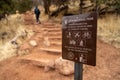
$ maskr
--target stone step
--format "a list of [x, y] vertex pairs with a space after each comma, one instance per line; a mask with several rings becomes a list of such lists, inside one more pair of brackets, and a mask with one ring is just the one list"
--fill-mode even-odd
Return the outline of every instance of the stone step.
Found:
[[43, 32], [52, 33], [59, 33], [63, 31], [59, 30], [43, 30]]
[[63, 51], [60, 49], [48, 48], [40, 48], [40, 50], [50, 52], [57, 53], [61, 53]]
[[59, 28], [61, 27], [53, 26], [44, 26], [46, 25], [42, 26], [42, 28]]
[[55, 26], [55, 24], [53, 23], [48, 22], [43, 24], [45, 26]]
[[54, 36], [61, 36], [62, 34], [63, 33], [53, 34], [50, 33], [49, 35], [49, 33], [45, 34], [47, 33], [43, 34], [43, 36], [47, 37]]
[[42, 31], [53, 32], [61, 32], [61, 29], [57, 28], [52, 28], [54, 29], [42, 29]]
[[44, 48], [57, 49], [61, 49], [61, 46], [57, 45], [51, 45], [53, 44], [48, 45], [44, 44], [40, 46], [42, 47], [40, 48]]
[[50, 32], [45, 35], [48, 36], [46, 35], [50, 36], [61, 36], [62, 34], [62, 32]]
[[43, 67], [48, 66], [49, 63], [53, 61], [53, 60], [45, 58], [43, 59], [36, 59], [29, 58], [25, 59], [23, 59], [21, 60], [28, 63], [28, 62], [36, 66], [38, 66]]
[[50, 36], [47, 38], [52, 39], [62, 39], [62, 36]]
[[22, 61], [33, 64], [34, 65], [43, 67], [47, 66], [52, 67], [54, 66], [54, 61], [62, 55], [47, 54], [49, 53], [41, 52], [43, 53], [33, 53], [28, 55], [21, 58]]
[[62, 25], [60, 24], [61, 25], [56, 25], [57, 29], [58, 27], [62, 29]]
[[59, 30], [60, 32], [61, 28], [54, 27], [56, 28], [41, 28], [44, 30], [51, 31], [55, 30]]
[[62, 40], [62, 38], [51, 38], [49, 39], [50, 43], [52, 41], [57, 41], [61, 42]]
[[62, 42], [62, 39], [49, 39], [50, 42], [54, 41], [55, 42]]
[[59, 46], [60, 46], [61, 49], [62, 41], [60, 40], [48, 40], [48, 42], [43, 42], [43, 45], [50, 46], [56, 46], [54, 47]]
[[52, 45], [60, 45], [61, 47], [62, 43], [63, 42], [54, 41], [49, 43]]
[[48, 36], [46, 37], [53, 36], [62, 36], [62, 32], [50, 32], [44, 31], [41, 33], [44, 37]]
[[42, 26], [42, 29], [61, 29], [61, 27], [57, 26]]
[[41, 31], [53, 32], [61, 32], [61, 30], [59, 29], [44, 29]]
[[48, 52], [41, 51], [40, 52], [34, 53], [32, 53], [28, 55], [22, 57], [22, 59], [27, 59], [31, 60], [36, 59], [45, 59], [54, 60], [61, 56], [62, 55], [57, 55], [46, 53]]

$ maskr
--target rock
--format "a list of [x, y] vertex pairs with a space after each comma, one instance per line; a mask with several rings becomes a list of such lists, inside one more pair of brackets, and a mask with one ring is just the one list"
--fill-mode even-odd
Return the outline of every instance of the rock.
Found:
[[31, 40], [29, 43], [31, 46], [36, 47], [38, 45], [36, 41], [35, 40]]
[[50, 60], [44, 67], [44, 71], [47, 72], [51, 70], [51, 69], [55, 69], [55, 61], [54, 60]]
[[46, 45], [44, 46], [50, 46], [50, 42], [48, 38], [49, 37], [44, 37], [44, 42], [42, 42]]
[[60, 74], [66, 75], [70, 75], [74, 73], [74, 63], [70, 61], [66, 60], [65, 60], [60, 57], [61, 58], [56, 59], [55, 63], [55, 67], [57, 71], [59, 71]]
[[53, 69], [55, 69], [55, 61], [54, 60], [44, 59], [39, 58], [41, 59], [33, 59], [29, 58], [26, 60], [30, 61], [29, 60], [33, 63], [32, 64], [42, 67], [44, 67], [44, 71], [47, 72]]
[[18, 53], [17, 53], [19, 56], [24, 55], [29, 53], [31, 48], [32, 48], [28, 43], [24, 43], [26, 44], [21, 45], [18, 50]]
[[20, 56], [25, 55], [30, 53], [30, 50], [26, 49], [27, 50], [18, 50], [18, 51], [17, 55]]

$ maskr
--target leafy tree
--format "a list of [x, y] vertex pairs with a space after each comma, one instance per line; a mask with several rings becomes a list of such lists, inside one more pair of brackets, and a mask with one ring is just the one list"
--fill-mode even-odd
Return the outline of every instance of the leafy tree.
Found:
[[31, 0], [20, 0], [15, 3], [18, 3], [14, 6], [16, 6], [16, 10], [18, 10], [22, 13], [26, 11], [31, 9], [33, 6], [33, 1]]
[[12, 7], [13, 9], [13, 4], [11, 3], [14, 3], [10, 0], [0, 0], [0, 14], [2, 14], [2, 13], [11, 11]]
[[120, 0], [116, 0], [116, 2], [114, 6], [115, 6], [116, 12], [120, 14]]
[[107, 5], [106, 6], [106, 11], [103, 12], [108, 12], [108, 9], [112, 9], [113, 11], [111, 12], [118, 13], [120, 14], [120, 0], [91, 0], [91, 1], [95, 3], [97, 1], [97, 3], [99, 13], [103, 10], [100, 10], [100, 8], [101, 4]]
[[1, 14], [5, 12], [11, 13], [15, 13], [16, 10], [19, 10], [21, 13], [31, 9], [33, 6], [33, 1], [31, 0], [0, 0], [0, 14]]

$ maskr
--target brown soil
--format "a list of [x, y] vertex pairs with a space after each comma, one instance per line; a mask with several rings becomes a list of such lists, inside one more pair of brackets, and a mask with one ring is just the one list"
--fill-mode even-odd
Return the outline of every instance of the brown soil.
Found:
[[[23, 47], [25, 46], [24, 44], [29, 44], [28, 42], [31, 40], [36, 40], [38, 44], [38, 46], [29, 48], [27, 49], [30, 49], [30, 53], [28, 55], [18, 56], [13, 57], [0, 62], [0, 80], [74, 80], [74, 75], [65, 76], [61, 74], [59, 74], [59, 72], [55, 70], [51, 70], [47, 72], [44, 71], [44, 68], [34, 64], [32, 61], [36, 59], [47, 59], [54, 60], [60, 57], [61, 55], [61, 53], [55, 52], [61, 48], [61, 44], [57, 45], [55, 45], [58, 41], [60, 44], [61, 40], [59, 37], [54, 37], [57, 35], [57, 36], [61, 36], [61, 28], [57, 28], [59, 29], [56, 34], [56, 35], [52, 35], [54, 32], [54, 30], [51, 31], [53, 32], [48, 32], [47, 31], [49, 30], [50, 31], [52, 26], [53, 30], [55, 28], [58, 26], [60, 26], [60, 24], [49, 21], [47, 22], [42, 22], [42, 24], [33, 24], [32, 21], [29, 25], [30, 19], [29, 22], [25, 22], [27, 23], [26, 26], [33, 30], [34, 30], [35, 34], [29, 39], [25, 41], [25, 43], [21, 46]], [[88, 66], [84, 65], [84, 75], [83, 79], [86, 80], [120, 80], [120, 50], [113, 47], [99, 40], [97, 40], [97, 66], [95, 67]], [[46, 36], [55, 38], [52, 41], [56, 42], [48, 47], [43, 44], [43, 37], [47, 37]], [[55, 51], [48, 51], [42, 50], [39, 48], [45, 48], [49, 49], [51, 48], [57, 50]], [[44, 35], [44, 31], [48, 33]], [[47, 28], [45, 31], [44, 28]], [[27, 46], [27, 47], [31, 47], [29, 46]], [[26, 20], [28, 20], [27, 18]]]

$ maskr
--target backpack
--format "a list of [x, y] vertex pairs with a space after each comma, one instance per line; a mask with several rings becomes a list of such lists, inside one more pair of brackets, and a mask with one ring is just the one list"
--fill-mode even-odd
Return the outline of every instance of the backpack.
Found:
[[34, 12], [36, 13], [34, 14], [40, 14], [40, 11], [37, 7]]

